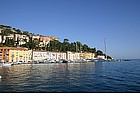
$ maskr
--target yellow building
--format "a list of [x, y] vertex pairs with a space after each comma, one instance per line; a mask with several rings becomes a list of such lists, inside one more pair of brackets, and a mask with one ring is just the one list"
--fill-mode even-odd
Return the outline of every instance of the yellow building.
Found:
[[85, 52], [82, 54], [84, 59], [94, 59], [95, 57], [95, 53]]
[[24, 62], [26, 63], [31, 60], [31, 50], [28, 50], [28, 48], [23, 48], [19, 47], [15, 48], [17, 47], [0, 47], [0, 50], [1, 54], [0, 52], [1, 56], [0, 57], [1, 61], [6, 62]]

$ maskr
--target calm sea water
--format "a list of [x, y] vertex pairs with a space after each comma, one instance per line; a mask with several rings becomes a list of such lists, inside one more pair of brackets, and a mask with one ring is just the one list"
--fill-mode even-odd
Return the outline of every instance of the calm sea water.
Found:
[[132, 61], [120, 62], [102, 62], [74, 63], [67, 63], [69, 64], [64, 63], [60, 64], [35, 64], [19, 65], [15, 65], [8, 68], [0, 68], [0, 74], [2, 77], [0, 80], [0, 92], [56, 92], [140, 92], [140, 60], [130, 60]]

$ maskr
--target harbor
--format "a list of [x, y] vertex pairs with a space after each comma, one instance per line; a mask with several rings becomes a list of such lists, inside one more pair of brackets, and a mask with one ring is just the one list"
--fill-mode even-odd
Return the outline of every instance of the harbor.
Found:
[[93, 92], [91, 93], [98, 92], [140, 92], [139, 84], [140, 76], [139, 72], [140, 68], [140, 60], [133, 60], [129, 61], [125, 61], [121, 62], [117, 61], [113, 62], [114, 61], [108, 62], [97, 62], [75, 63], [51, 63], [45, 64], [41, 63], [37, 64], [25, 64], [13, 65], [10, 67], [4, 67], [0, 68], [0, 74], [1, 78], [0, 83], [0, 92], [25, 92], [23, 93], [30, 92], [42, 92], [40, 93], [53, 92], [57, 93], [59, 92], [63, 92], [67, 93], [72, 92], [87, 92], [85, 93]]
[[0, 67], [23, 64], [31, 64], [31, 63], [35, 64], [44, 63], [44, 64], [51, 63], [80, 63], [89, 62], [106, 61], [110, 61], [113, 59], [107, 59], [106, 60], [105, 55], [96, 55], [96, 53], [86, 52], [81, 52], [83, 51], [77, 52], [69, 52], [71, 51], [63, 52], [53, 52], [42, 50], [30, 50], [26, 48], [18, 47], [0, 47]]

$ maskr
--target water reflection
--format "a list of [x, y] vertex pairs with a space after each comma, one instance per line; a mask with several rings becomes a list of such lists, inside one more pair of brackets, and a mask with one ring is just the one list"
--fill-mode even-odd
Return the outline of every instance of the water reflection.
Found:
[[76, 89], [74, 88], [87, 88], [85, 87], [80, 87], [83, 83], [83, 78], [85, 83], [87, 83], [89, 79], [93, 78], [92, 76], [94, 73], [94, 62], [91, 66], [87, 63], [82, 64], [80, 63], [75, 63], [71, 64], [43, 64], [23, 65], [16, 65], [8, 68], [4, 68], [0, 69], [0, 73], [2, 76], [2, 80], [0, 84], [1, 87], [4, 92], [56, 92], [63, 92], [63, 91], [67, 92], [71, 91], [75, 91], [79, 92], [79, 90], [74, 90]]
[[[134, 72], [134, 67], [129, 64], [123, 63], [125, 64], [112, 62], [108, 63], [107, 62], [103, 63], [92, 63], [88, 62], [90, 63], [76, 63], [48, 64], [36, 64], [30, 65], [32, 64], [24, 65], [17, 65], [7, 68], [0, 68], [0, 74], [2, 77], [0, 83], [0, 91], [3, 92], [112, 92], [127, 91], [129, 92], [130, 90], [137, 91], [139, 90], [140, 82], [139, 84], [140, 76], [140, 71], [139, 73], [140, 67], [137, 62], [137, 67], [135, 67], [136, 72]], [[131, 78], [127, 77], [131, 75]]]

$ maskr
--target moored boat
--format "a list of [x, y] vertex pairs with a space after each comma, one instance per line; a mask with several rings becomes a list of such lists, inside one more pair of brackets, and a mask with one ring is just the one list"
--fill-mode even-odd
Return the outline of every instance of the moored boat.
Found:
[[68, 61], [67, 60], [63, 60], [62, 63], [68, 63]]
[[5, 62], [6, 63], [1, 63], [0, 67], [1, 66], [2, 67], [9, 67], [13, 64], [9, 63]]

